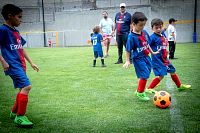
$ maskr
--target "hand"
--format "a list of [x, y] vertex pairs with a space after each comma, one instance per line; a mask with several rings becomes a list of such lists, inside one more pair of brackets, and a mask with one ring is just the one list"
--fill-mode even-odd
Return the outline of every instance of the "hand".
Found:
[[2, 63], [2, 66], [5, 72], [6, 71], [9, 69], [9, 64], [7, 62], [3, 62], [5, 63]]
[[160, 53], [161, 49], [159, 49], [155, 52], [153, 52], [153, 55]]
[[31, 66], [34, 70], [38, 72], [39, 71], [39, 67], [35, 64], [31, 64]]
[[174, 44], [176, 44], [176, 40], [174, 40]]
[[130, 67], [130, 61], [126, 61], [124, 65], [122, 66], [127, 69], [128, 68]]

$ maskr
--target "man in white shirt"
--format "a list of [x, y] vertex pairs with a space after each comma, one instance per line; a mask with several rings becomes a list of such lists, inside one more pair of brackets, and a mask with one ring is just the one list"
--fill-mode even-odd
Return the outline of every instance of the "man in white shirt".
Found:
[[105, 55], [104, 57], [106, 58], [108, 55], [109, 47], [112, 37], [114, 33], [114, 23], [111, 18], [108, 17], [108, 13], [105, 11], [104, 10], [102, 14], [103, 16], [103, 17], [100, 22], [99, 25], [101, 29], [102, 37], [103, 35], [103, 40], [106, 40], [102, 43], [104, 43]]
[[174, 56], [176, 45], [176, 33], [175, 22], [178, 21], [173, 18], [170, 18], [169, 21], [169, 25], [167, 29], [168, 36], [169, 48], [169, 59], [175, 59]]

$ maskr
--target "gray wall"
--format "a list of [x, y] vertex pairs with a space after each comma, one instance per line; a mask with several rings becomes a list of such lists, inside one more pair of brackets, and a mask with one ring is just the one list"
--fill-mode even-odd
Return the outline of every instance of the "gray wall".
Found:
[[[194, 14], [194, 0], [133, 0], [97, 0], [96, 3], [89, 2], [93, 0], [79, 0], [75, 1], [71, 0], [44, 0], [45, 8], [45, 15], [46, 31], [59, 31], [58, 36], [58, 42], [59, 46], [78, 46], [87, 45], [86, 41], [90, 39], [91, 29], [96, 25], [98, 25], [101, 18], [102, 18], [101, 14], [105, 9], [109, 14], [109, 16], [114, 20], [115, 13], [119, 12], [119, 4], [124, 1], [127, 5], [127, 11], [132, 14], [136, 11], [140, 11], [144, 13], [148, 17], [148, 21], [145, 29], [151, 34], [150, 22], [153, 18], [157, 17], [161, 18], [164, 22], [168, 22], [168, 19], [172, 17], [181, 21], [176, 25], [177, 29], [177, 42], [192, 42], [193, 27], [193, 23], [182, 20], [193, 20]], [[27, 39], [27, 46], [36, 47], [43, 46], [42, 19], [41, 0], [37, 0], [33, 1], [29, 0], [24, 1], [22, 0], [0, 0], [1, 5], [0, 7], [6, 3], [14, 3], [24, 9], [24, 13], [23, 22], [19, 29], [24, 37]], [[48, 41], [49, 37], [55, 44], [55, 33], [47, 32], [46, 36]], [[197, 28], [198, 42], [200, 42], [200, 22], [197, 22]], [[197, 20], [200, 20], [200, 2], [198, 1], [197, 14], [198, 12]], [[2, 17], [0, 17], [0, 21], [2, 22]], [[115, 43], [114, 39], [112, 43]]]

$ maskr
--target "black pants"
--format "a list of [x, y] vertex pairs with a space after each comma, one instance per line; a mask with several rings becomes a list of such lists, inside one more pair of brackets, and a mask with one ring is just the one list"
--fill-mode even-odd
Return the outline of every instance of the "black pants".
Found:
[[174, 56], [176, 45], [174, 42], [175, 41], [168, 41], [169, 43], [169, 58], [172, 59], [174, 58]]
[[116, 35], [116, 39], [118, 47], [118, 61], [119, 61], [123, 62], [122, 58], [123, 52], [123, 45], [126, 49], [126, 44], [128, 36], [128, 32], [127, 34], [121, 35]]

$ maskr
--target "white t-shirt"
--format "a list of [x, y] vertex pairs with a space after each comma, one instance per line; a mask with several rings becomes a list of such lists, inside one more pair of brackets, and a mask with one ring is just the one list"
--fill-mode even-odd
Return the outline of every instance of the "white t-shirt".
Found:
[[102, 18], [99, 24], [99, 25], [101, 28], [104, 34], [111, 35], [112, 31], [112, 27], [114, 27], [114, 23], [111, 18], [107, 18], [107, 19]]
[[[175, 25], [169, 24], [168, 29], [167, 27], [168, 37], [168, 41], [172, 41], [176, 40], [176, 30], [174, 26]], [[172, 33], [174, 33], [174, 37], [173, 38]]]

